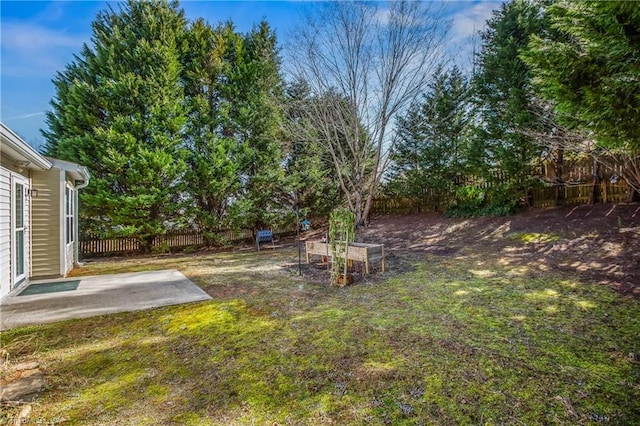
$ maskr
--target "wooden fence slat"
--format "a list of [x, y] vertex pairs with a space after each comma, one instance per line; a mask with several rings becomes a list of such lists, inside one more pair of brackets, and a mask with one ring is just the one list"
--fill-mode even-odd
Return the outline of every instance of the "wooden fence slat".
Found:
[[[383, 215], [390, 214], [402, 214], [441, 210], [452, 197], [452, 194], [440, 195], [433, 194], [431, 191], [425, 190], [422, 197], [380, 197], [373, 200], [371, 214]], [[591, 182], [579, 185], [568, 185], [560, 187], [562, 198], [558, 203], [566, 205], [576, 205], [588, 203], [592, 189]], [[596, 187], [598, 202], [624, 202], [628, 195], [628, 187], [625, 181], [620, 181], [614, 184], [606, 181]], [[549, 207], [555, 205], [555, 187], [535, 188], [531, 190], [533, 207]]]
[[[105, 238], [102, 236], [89, 234], [80, 239], [79, 247], [81, 255], [85, 257], [98, 256], [107, 256], [112, 255], [137, 253], [141, 251], [141, 241], [135, 238], [122, 237], [120, 238]], [[177, 232], [159, 236], [153, 238], [152, 248], [160, 248], [181, 249], [204, 244], [205, 239], [203, 233], [185, 232]], [[253, 238], [253, 230], [249, 229], [243, 229], [238, 231], [232, 230], [221, 230], [217, 233], [220, 238], [232, 242], [236, 242]], [[292, 227], [273, 229], [278, 234], [285, 234], [293, 232]]]

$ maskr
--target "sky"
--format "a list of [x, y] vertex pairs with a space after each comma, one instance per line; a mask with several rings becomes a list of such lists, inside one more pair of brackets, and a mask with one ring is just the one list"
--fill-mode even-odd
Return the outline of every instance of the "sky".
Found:
[[[50, 101], [56, 96], [52, 79], [70, 63], [86, 42], [91, 48], [91, 24], [98, 12], [111, 6], [117, 11], [118, 3], [114, 1], [14, 1], [0, 0], [0, 120], [36, 149], [40, 148], [45, 141], [39, 129], [46, 129], [45, 112], [50, 110]], [[294, 27], [310, 3], [305, 1], [183, 1], [179, 3], [190, 21], [201, 17], [213, 24], [231, 20], [240, 32], [249, 31], [254, 24], [265, 18], [276, 32], [279, 42], [283, 47], [293, 36]], [[476, 33], [483, 29], [493, 10], [500, 6], [501, 1], [451, 1], [446, 4], [448, 14], [452, 21], [448, 51], [456, 55], [458, 63], [463, 67], [469, 66], [475, 42], [476, 50], [480, 44]]]

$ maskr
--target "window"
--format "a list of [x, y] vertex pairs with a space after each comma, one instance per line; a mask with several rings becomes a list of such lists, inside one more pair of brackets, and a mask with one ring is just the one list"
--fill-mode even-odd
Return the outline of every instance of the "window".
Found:
[[65, 193], [65, 216], [66, 238], [66, 243], [69, 244], [74, 241], [74, 193], [73, 188], [67, 187]]

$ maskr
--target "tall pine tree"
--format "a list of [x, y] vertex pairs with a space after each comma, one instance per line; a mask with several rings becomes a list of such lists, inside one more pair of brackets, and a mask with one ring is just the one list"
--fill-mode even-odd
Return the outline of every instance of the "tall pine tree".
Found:
[[[494, 181], [494, 194], [488, 194], [497, 203], [513, 203], [524, 197], [527, 186], [527, 180], [541, 154], [542, 148], [527, 135], [527, 130], [538, 125], [538, 119], [532, 106], [536, 95], [531, 83], [532, 75], [528, 67], [519, 56], [521, 51], [527, 47], [530, 35], [538, 32], [546, 24], [541, 3], [531, 0], [512, 0], [502, 5], [487, 24], [487, 28], [482, 34], [483, 46], [478, 59], [479, 73], [473, 78], [477, 101], [478, 123], [477, 132], [472, 149], [476, 175], [488, 181]], [[504, 172], [496, 175], [497, 171]]]
[[334, 165], [328, 147], [320, 141], [321, 133], [307, 117], [307, 110], [311, 109], [313, 100], [310, 89], [306, 81], [299, 80], [287, 85], [285, 101], [286, 108], [286, 135], [285, 168], [288, 188], [295, 194], [296, 207], [300, 208], [303, 214], [309, 216], [327, 216], [340, 202], [340, 186], [335, 177]]
[[274, 225], [283, 218], [279, 194], [288, 192], [283, 186], [284, 180], [282, 142], [283, 110], [283, 89], [276, 37], [267, 22], [263, 21], [249, 32], [235, 41], [235, 52], [229, 59], [230, 65], [226, 83], [222, 87], [222, 95], [227, 101], [221, 126], [223, 136], [233, 138], [239, 146], [233, 158], [238, 167], [238, 173], [242, 187], [230, 210], [233, 222], [236, 226], [243, 227], [260, 228]]
[[232, 101], [224, 96], [226, 86], [241, 39], [230, 23], [213, 28], [202, 20], [198, 20], [191, 27], [187, 36], [188, 43], [184, 58], [184, 81], [188, 118], [186, 128], [186, 152], [188, 168], [185, 178], [187, 199], [186, 210], [196, 229], [204, 234], [207, 244], [215, 243], [216, 230], [232, 226], [229, 215], [230, 204], [240, 190], [239, 168], [233, 157], [237, 155], [239, 146], [235, 138], [224, 135], [221, 129], [227, 122], [229, 109]]
[[99, 14], [93, 23], [92, 46], [86, 45], [71, 64], [55, 77], [56, 96], [51, 104], [53, 108], [47, 115], [49, 130], [45, 132], [47, 154], [88, 165], [93, 175], [92, 184], [81, 194], [83, 222], [87, 230], [122, 234], [140, 238], [149, 249], [154, 236], [164, 233], [171, 225], [176, 223], [178, 204], [185, 167], [182, 151], [183, 128], [186, 122], [183, 88], [181, 84], [181, 45], [186, 28], [185, 18], [177, 3], [157, 0], [140, 2], [130, 0], [116, 11], [110, 7]]
[[282, 83], [276, 36], [265, 21], [246, 34], [238, 33], [230, 21], [215, 28], [199, 19], [190, 28], [187, 36], [188, 46], [184, 55], [184, 79], [188, 119], [186, 127], [186, 147], [189, 170], [186, 175], [187, 208], [197, 228], [211, 238], [220, 227], [242, 227], [259, 228], [273, 225], [281, 220], [283, 196], [287, 194], [283, 170], [282, 136], [283, 106]]
[[[521, 54], [533, 71], [536, 85], [547, 100], [553, 102], [560, 122], [572, 129], [576, 129], [590, 135], [598, 144], [598, 149], [592, 154], [600, 161], [621, 167], [623, 177], [633, 189], [629, 194], [629, 201], [640, 195], [640, 78], [640, 5], [636, 2], [613, 1], [609, 2], [585, 1], [581, 2], [559, 1], [550, 6], [547, 11], [551, 24], [551, 30], [531, 38], [528, 49]], [[593, 165], [596, 177], [597, 165]], [[605, 151], [608, 155], [597, 155]]]
[[590, 132], [595, 135], [603, 145], [613, 147], [627, 146], [640, 152], [640, 40], [640, 5], [636, 2], [613, 1], [609, 2], [587, 1], [577, 2], [561, 1], [549, 6], [547, 13], [554, 31], [534, 36], [522, 56], [532, 68], [536, 78], [536, 85], [547, 99], [554, 102], [564, 123]]
[[421, 102], [413, 105], [405, 116], [399, 118], [397, 125], [398, 140], [392, 153], [393, 163], [391, 172], [392, 182], [390, 187], [397, 186], [399, 191], [408, 195], [421, 196], [428, 189], [433, 192], [446, 192], [450, 191], [457, 177], [465, 173], [466, 159], [467, 130], [470, 118], [469, 113], [470, 108], [469, 83], [456, 66], [449, 71], [439, 71], [435, 76]]

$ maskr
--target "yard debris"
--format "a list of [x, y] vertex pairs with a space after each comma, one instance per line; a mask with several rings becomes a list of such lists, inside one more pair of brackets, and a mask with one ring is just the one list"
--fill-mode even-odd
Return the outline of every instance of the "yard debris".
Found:
[[344, 382], [340, 382], [335, 384], [335, 389], [336, 387], [335, 394], [336, 396], [341, 397], [345, 395], [347, 391], [347, 384]]
[[579, 418], [579, 416], [569, 400], [570, 399], [557, 395], [554, 399], [561, 402], [568, 414], [575, 418]]
[[22, 425], [27, 423], [29, 415], [30, 415], [32, 409], [31, 405], [24, 405], [18, 414], [14, 417], [13, 421], [13, 425], [16, 426]]
[[397, 405], [400, 412], [404, 417], [410, 417], [414, 415], [414, 410], [413, 406], [404, 403], [398, 402]]
[[16, 372], [30, 370], [34, 370], [39, 368], [39, 363], [34, 361], [35, 362], [25, 362], [16, 364], [12, 366], [11, 365], [11, 370], [16, 371]]
[[6, 404], [32, 402], [39, 394], [45, 386], [44, 375], [39, 369], [40, 363], [33, 361], [31, 362], [24, 362], [12, 365], [9, 361], [2, 366], [3, 376], [3, 381], [7, 382], [0, 385], [0, 403]]
[[0, 402], [4, 403], [9, 402], [31, 402], [35, 400], [43, 389], [45, 385], [44, 374], [39, 370], [27, 370], [21, 374], [21, 377], [17, 381], [0, 386]]

